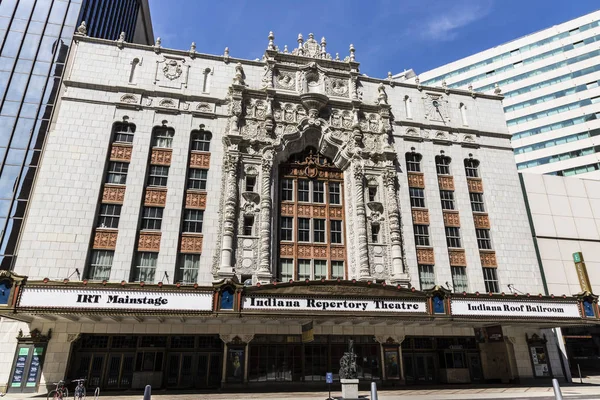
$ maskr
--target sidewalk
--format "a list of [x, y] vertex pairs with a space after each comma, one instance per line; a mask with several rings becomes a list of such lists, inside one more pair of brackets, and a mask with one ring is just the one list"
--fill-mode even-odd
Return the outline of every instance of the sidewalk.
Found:
[[[378, 390], [378, 400], [454, 400], [499, 399], [510, 398], [515, 400], [519, 399], [554, 398], [552, 387], [514, 386], [516, 387], [499, 387], [449, 388], [431, 389], [425, 388], [390, 390]], [[162, 391], [155, 391], [152, 396], [152, 400], [247, 400], [251, 399], [278, 400], [300, 399], [305, 400], [325, 400], [328, 396], [328, 392], [298, 392], [276, 393], [204, 393], [184, 394]], [[600, 399], [600, 385], [586, 384], [566, 385], [562, 387], [562, 393], [565, 398], [577, 396], [589, 396]], [[121, 395], [117, 392], [106, 392], [101, 394], [100, 398], [115, 398], [119, 400], [143, 400], [143, 390], [138, 393], [134, 392], [127, 392]], [[8, 394], [1, 398], [9, 400], [15, 399], [46, 398], [46, 394]], [[360, 395], [368, 398], [370, 393], [361, 390]], [[341, 396], [340, 392], [332, 392], [332, 397]]]

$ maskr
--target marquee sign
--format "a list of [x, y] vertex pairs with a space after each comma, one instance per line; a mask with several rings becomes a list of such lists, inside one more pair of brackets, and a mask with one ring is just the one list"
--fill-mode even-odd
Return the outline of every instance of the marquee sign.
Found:
[[474, 316], [487, 317], [492, 316], [518, 318], [523, 317], [558, 318], [581, 318], [577, 302], [557, 302], [535, 301], [499, 300], [469, 299], [451, 299], [451, 314], [458, 316]]
[[75, 309], [98, 310], [133, 310], [156, 311], [212, 311], [212, 292], [167, 292], [124, 290], [97, 290], [66, 288], [56, 288], [24, 287], [20, 299], [19, 307], [30, 309]]
[[336, 312], [334, 311], [365, 312], [414, 313], [412, 314], [427, 313], [426, 300], [399, 300], [377, 299], [363, 299], [319, 298], [314, 297], [295, 298], [272, 296], [246, 296], [243, 300], [243, 309], [250, 310], [270, 310]]

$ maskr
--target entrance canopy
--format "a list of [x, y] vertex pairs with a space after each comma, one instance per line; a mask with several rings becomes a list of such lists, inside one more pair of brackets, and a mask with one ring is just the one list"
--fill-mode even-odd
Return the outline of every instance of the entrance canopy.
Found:
[[590, 293], [582, 293], [576, 296], [560, 296], [452, 293], [440, 286], [424, 291], [364, 281], [324, 280], [295, 282], [250, 286], [241, 285], [235, 280], [225, 280], [208, 287], [179, 285], [94, 282], [82, 281], [30, 281], [26, 278], [7, 272], [0, 279], [3, 292], [0, 314], [9, 318], [29, 322], [36, 318], [77, 320], [82, 317], [99, 321], [105, 318], [115, 319], [134, 318], [140, 322], [146, 318], [156, 318], [162, 321], [168, 318], [214, 320], [249, 320], [262, 319], [325, 323], [338, 323], [403, 324], [412, 322], [422, 324], [456, 324], [478, 326], [493, 324], [513, 324], [548, 327], [600, 324], [598, 297]]

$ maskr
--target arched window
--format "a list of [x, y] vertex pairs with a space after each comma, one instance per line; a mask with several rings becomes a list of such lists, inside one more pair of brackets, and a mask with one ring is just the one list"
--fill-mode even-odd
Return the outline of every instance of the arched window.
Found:
[[466, 111], [466, 106], [464, 103], [460, 103], [460, 111], [461, 115], [462, 123], [464, 126], [468, 126], [468, 123]]
[[321, 155], [313, 148], [291, 156], [286, 163], [281, 164], [278, 185], [280, 197], [278, 228], [278, 279], [285, 282], [291, 279], [298, 280], [335, 279], [339, 278], [343, 279], [345, 275], [345, 258], [346, 260], [343, 173], [331, 161]]
[[404, 102], [406, 117], [408, 119], [412, 119], [412, 115], [411, 100], [409, 96], [408, 95], [404, 97]]
[[210, 150], [210, 143], [212, 136], [211, 132], [205, 131], [192, 131], [192, 139], [191, 150], [209, 152]]
[[479, 173], [478, 169], [480, 164], [479, 161], [471, 158], [467, 159], [464, 160], [464, 161], [466, 176], [475, 178], [479, 177]]
[[406, 153], [407, 171], [410, 172], [421, 172], [421, 168], [420, 164], [422, 157], [420, 154], [412, 152], [408, 153]]
[[444, 155], [440, 155], [435, 157], [437, 174], [440, 175], [450, 175], [450, 165], [451, 161], [450, 157]]
[[153, 136], [152, 146], [159, 148], [172, 148], [172, 143], [174, 135], [174, 129], [165, 127], [158, 127], [154, 129]]
[[122, 122], [123, 123], [115, 123], [113, 126], [113, 142], [122, 143], [132, 143], [135, 131], [136, 128], [134, 124]]
[[131, 63], [131, 67], [129, 79], [129, 83], [134, 83], [136, 76], [136, 72], [137, 68], [140, 63], [140, 61], [138, 58], [134, 58]]

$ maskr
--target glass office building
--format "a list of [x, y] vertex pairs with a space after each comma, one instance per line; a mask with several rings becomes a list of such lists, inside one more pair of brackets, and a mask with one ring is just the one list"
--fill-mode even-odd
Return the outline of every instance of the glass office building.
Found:
[[518, 170], [534, 173], [581, 177], [600, 180], [600, 10], [580, 17], [423, 73], [419, 75], [420, 83], [427, 86], [441, 86], [444, 81], [449, 88], [471, 89], [477, 92], [494, 93], [497, 85], [504, 97], [504, 110], [515, 154]]
[[1, 0], [0, 5], [0, 269], [11, 269], [15, 261], [19, 234], [50, 120], [68, 52], [76, 27], [85, 19], [88, 27], [88, 35], [111, 39], [116, 39], [122, 31], [126, 32], [126, 40], [151, 45], [153, 36], [147, 0]]

